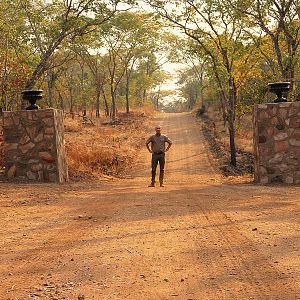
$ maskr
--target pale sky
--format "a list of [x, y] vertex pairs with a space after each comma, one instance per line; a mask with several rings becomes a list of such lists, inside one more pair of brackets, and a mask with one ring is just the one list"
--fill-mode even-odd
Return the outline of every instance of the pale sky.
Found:
[[161, 85], [160, 88], [161, 91], [165, 90], [170, 91], [177, 91], [175, 95], [166, 96], [163, 100], [167, 103], [183, 99], [179, 96], [178, 86], [176, 83], [178, 80], [178, 76], [177, 71], [184, 66], [182, 64], [170, 63], [166, 63], [163, 67], [163, 69], [169, 73], [171, 78]]
[[[162, 69], [165, 71], [169, 73], [171, 78], [159, 87], [156, 88], [162, 90], [167, 90], [176, 91], [178, 90], [178, 86], [176, 84], [177, 80], [178, 82], [178, 78], [177, 71], [181, 68], [182, 68], [187, 65], [182, 64], [172, 63], [167, 63], [163, 65]], [[138, 1], [138, 6], [136, 10], [143, 10], [148, 12], [153, 9], [146, 4], [142, 1]], [[164, 100], [166, 102], [171, 102], [175, 100], [179, 100], [180, 98], [179, 94], [177, 92], [177, 95], [173, 95], [169, 97], [165, 97]], [[119, 7], [125, 8], [125, 9], [129, 7], [130, 6], [121, 4], [123, 5]], [[177, 34], [181, 34], [178, 31]]]

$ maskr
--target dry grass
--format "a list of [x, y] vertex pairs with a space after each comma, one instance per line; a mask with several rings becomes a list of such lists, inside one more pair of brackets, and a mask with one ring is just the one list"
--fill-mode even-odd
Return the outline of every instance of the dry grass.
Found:
[[73, 119], [69, 117], [65, 117], [64, 128], [65, 126], [65, 132], [79, 132], [83, 130], [83, 126], [79, 119], [77, 118]]
[[253, 130], [252, 115], [253, 114], [249, 113], [241, 117], [239, 121], [237, 122], [236, 139], [237, 146], [244, 151], [251, 153], [253, 153]]
[[65, 135], [67, 156], [70, 176], [71, 180], [78, 180], [106, 178], [111, 178], [115, 176], [121, 177], [125, 175], [126, 169], [132, 162], [136, 154], [138, 148], [145, 144], [143, 136], [146, 136], [147, 123], [152, 114], [136, 111], [128, 115], [120, 113], [118, 121], [111, 124], [106, 120], [102, 119], [95, 121], [96, 126], [88, 125], [82, 125], [80, 119], [74, 120], [65, 117]]
[[220, 169], [225, 176], [237, 176], [253, 173], [253, 162], [252, 131], [252, 119], [251, 115], [244, 116], [237, 125], [235, 139], [237, 152], [236, 154], [237, 164], [234, 168], [230, 162], [230, 154], [229, 137], [228, 128], [225, 128], [222, 120], [217, 112], [210, 110], [202, 116], [203, 125], [202, 126], [203, 133], [215, 158], [217, 159]]
[[[82, 124], [82, 118], [77, 116], [73, 119], [67, 115], [64, 122], [67, 157], [70, 179], [75, 181], [84, 180], [90, 180], [102, 178], [110, 179], [117, 176], [121, 177], [125, 175], [126, 169], [132, 162], [137, 152], [137, 149], [145, 143], [142, 137], [147, 135], [147, 124], [154, 114], [153, 110], [149, 106], [140, 110], [137, 110], [130, 114], [120, 113], [119, 118], [115, 124], [111, 124], [103, 117], [94, 120], [95, 127], [90, 123], [86, 124]], [[2, 127], [0, 127], [0, 174], [3, 164], [3, 150]]]
[[[252, 114], [245, 114], [236, 124], [236, 128], [235, 139], [237, 148], [242, 150], [246, 152], [253, 153], [253, 131], [252, 118]], [[229, 146], [229, 140], [228, 129], [224, 127], [223, 121], [219, 113], [215, 111], [209, 110], [207, 113], [208, 117], [214, 122], [215, 126], [214, 134], [217, 139], [223, 144]]]

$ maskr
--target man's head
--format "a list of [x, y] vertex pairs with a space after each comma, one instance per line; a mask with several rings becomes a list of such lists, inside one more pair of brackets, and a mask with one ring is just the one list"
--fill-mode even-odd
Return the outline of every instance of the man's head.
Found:
[[162, 126], [159, 125], [155, 126], [155, 131], [157, 135], [160, 135], [161, 133], [161, 127]]

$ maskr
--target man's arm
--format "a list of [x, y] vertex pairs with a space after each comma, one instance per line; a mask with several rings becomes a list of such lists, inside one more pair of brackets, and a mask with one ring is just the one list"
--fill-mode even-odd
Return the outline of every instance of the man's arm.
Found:
[[171, 143], [167, 142], [168, 144], [167, 149], [166, 147], [165, 152], [167, 152], [170, 148], [172, 145], [172, 141]]
[[150, 148], [151, 138], [149, 138], [146, 142], [146, 146], [149, 152], [152, 153], [152, 149]]
[[170, 148], [172, 145], [172, 141], [167, 137], [166, 136], [166, 141], [168, 144], [167, 149], [166, 147], [165, 152], [167, 152]]

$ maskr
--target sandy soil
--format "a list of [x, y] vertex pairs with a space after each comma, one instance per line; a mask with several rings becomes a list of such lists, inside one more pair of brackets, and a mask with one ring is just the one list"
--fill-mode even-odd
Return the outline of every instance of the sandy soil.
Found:
[[166, 187], [148, 188], [150, 169], [150, 154], [145, 150], [140, 153], [128, 177], [110, 182], [84, 183], [72, 183], [64, 185], [37, 184], [33, 185], [0, 183], [0, 299], [191, 299], [195, 300], [212, 299], [300, 299], [300, 229], [299, 225], [300, 209], [299, 186], [261, 186], [252, 184], [250, 179], [225, 179], [216, 172], [201, 133], [201, 128], [190, 114], [171, 114], [162, 116], [160, 120], [164, 132], [174, 141], [174, 145], [167, 154]]

